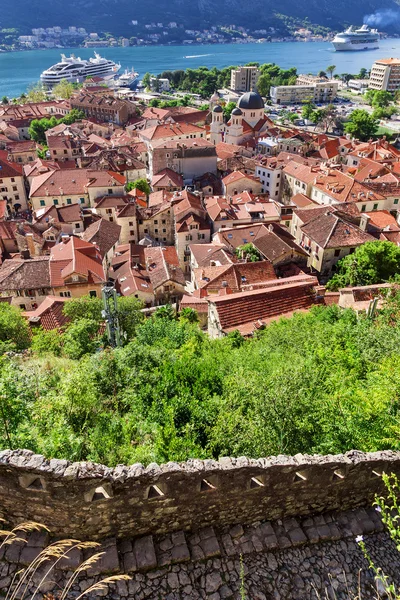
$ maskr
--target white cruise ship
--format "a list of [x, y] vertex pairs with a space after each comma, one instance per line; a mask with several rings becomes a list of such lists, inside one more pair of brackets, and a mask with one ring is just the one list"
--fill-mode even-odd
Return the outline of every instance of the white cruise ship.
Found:
[[48, 87], [52, 87], [62, 80], [66, 80], [75, 83], [84, 81], [87, 77], [98, 76], [107, 79], [114, 77], [120, 69], [121, 65], [101, 57], [99, 54], [95, 53], [95, 57], [88, 60], [84, 60], [79, 57], [77, 58], [73, 55], [66, 57], [63, 53], [61, 56], [62, 61], [56, 64], [42, 72], [40, 79], [43, 84]]
[[336, 35], [332, 42], [336, 51], [346, 51], [367, 50], [379, 48], [379, 34], [377, 30], [368, 28], [368, 26], [364, 24], [361, 28], [354, 30], [351, 26], [345, 31]]
[[137, 85], [139, 77], [139, 74], [132, 69], [130, 72], [127, 68], [124, 73], [117, 78], [116, 78], [114, 82], [114, 86], [118, 88], [127, 88], [134, 89]]

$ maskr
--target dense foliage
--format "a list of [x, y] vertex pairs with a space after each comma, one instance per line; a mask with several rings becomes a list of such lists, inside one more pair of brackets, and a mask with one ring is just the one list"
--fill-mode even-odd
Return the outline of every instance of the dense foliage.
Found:
[[400, 248], [391, 242], [387, 241], [371, 241], [357, 247], [354, 253], [348, 255], [339, 261], [336, 272], [328, 283], [327, 288], [331, 290], [336, 290], [349, 286], [362, 286], [387, 282], [391, 279], [400, 275]]
[[376, 134], [378, 127], [378, 122], [374, 115], [370, 115], [366, 110], [360, 109], [354, 109], [344, 127], [345, 132], [363, 141], [367, 141], [368, 139]]
[[[231, 70], [237, 68], [234, 66], [230, 66], [222, 69], [202, 67], [195, 69], [191, 69], [172, 71], [165, 71], [157, 76], [160, 78], [168, 78], [173, 89], [200, 95], [203, 98], [209, 98], [217, 89], [230, 87]], [[268, 96], [271, 85], [288, 85], [296, 83], [296, 69], [292, 68], [286, 70], [273, 63], [262, 64], [256, 63], [247, 63], [249, 64], [259, 66], [261, 73], [257, 86], [259, 93], [264, 96]], [[150, 74], [145, 75], [149, 75], [145, 82], [150, 81]], [[230, 116], [230, 112], [226, 116]]]
[[54, 116], [49, 118], [36, 119], [32, 120], [28, 131], [30, 138], [39, 143], [46, 143], [46, 131], [53, 128], [62, 123], [67, 124], [71, 124], [81, 119], [85, 116], [83, 112], [75, 109], [72, 109], [67, 115], [58, 119]]
[[[366, 451], [387, 448], [399, 449], [400, 361], [398, 350], [400, 339], [400, 295], [391, 299], [388, 307], [373, 320], [359, 317], [351, 310], [342, 311], [336, 307], [315, 307], [308, 313], [272, 324], [248, 342], [236, 332], [220, 340], [211, 340], [199, 330], [192, 313], [187, 311], [177, 319], [172, 310], [163, 310], [135, 327], [124, 348], [101, 350], [91, 324], [99, 319], [95, 303], [77, 303], [71, 313], [73, 332], [60, 346], [53, 332], [35, 335], [30, 357], [4, 355], [0, 360], [0, 392], [2, 399], [0, 415], [0, 447], [25, 447], [52, 457], [99, 461], [109, 464], [177, 460], [234, 455], [262, 456], [279, 453], [318, 452], [323, 453], [340, 452], [355, 448]], [[73, 341], [80, 344], [77, 353]]]

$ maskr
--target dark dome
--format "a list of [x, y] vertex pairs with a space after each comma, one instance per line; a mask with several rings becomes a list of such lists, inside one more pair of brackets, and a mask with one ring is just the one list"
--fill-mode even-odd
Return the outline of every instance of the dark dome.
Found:
[[222, 106], [218, 105], [214, 107], [213, 112], [215, 113], [219, 113], [223, 112]]
[[254, 92], [248, 92], [243, 94], [239, 100], [238, 104], [238, 108], [256, 110], [264, 108], [264, 102], [262, 98], [258, 93]]
[[237, 108], [233, 109], [233, 110], [231, 114], [235, 116], [239, 116], [243, 114], [241, 110], [239, 109], [241, 108]]

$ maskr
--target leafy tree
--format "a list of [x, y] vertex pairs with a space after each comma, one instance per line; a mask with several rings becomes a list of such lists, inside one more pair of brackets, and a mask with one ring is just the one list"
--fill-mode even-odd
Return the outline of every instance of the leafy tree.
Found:
[[302, 117], [307, 120], [311, 119], [313, 114], [316, 109], [315, 105], [311, 102], [307, 102], [303, 105], [302, 112]]
[[247, 243], [237, 247], [235, 251], [236, 256], [239, 258], [245, 259], [251, 262], [256, 262], [261, 260], [261, 256], [259, 252], [255, 246], [251, 243]]
[[30, 86], [26, 95], [24, 101], [32, 103], [42, 102], [46, 100], [46, 92], [42, 84], [40, 82]]
[[66, 329], [63, 335], [63, 353], [69, 358], [77, 360], [81, 359], [84, 355], [94, 353], [99, 346], [99, 335], [98, 337], [99, 326], [98, 322], [95, 320], [83, 318], [71, 323]]
[[159, 99], [154, 98], [149, 101], [149, 106], [155, 108], [159, 107], [161, 103]]
[[145, 196], [149, 196], [151, 192], [151, 189], [149, 184], [146, 179], [139, 179], [132, 182], [128, 182], [126, 186], [126, 191], [128, 192], [134, 189], [137, 189], [141, 191], [147, 195]]
[[352, 75], [348, 73], [345, 73], [341, 75], [341, 80], [346, 84], [347, 88], [348, 86], [349, 81], [354, 77]]
[[157, 308], [157, 309], [154, 314], [154, 318], [158, 319], [159, 318], [171, 320], [175, 320], [176, 318], [176, 313], [173, 307], [169, 304]]
[[4, 351], [5, 349], [15, 350], [22, 350], [28, 348], [30, 341], [30, 333], [29, 326], [20, 309], [5, 302], [0, 302], [0, 350]]
[[70, 99], [73, 94], [75, 91], [75, 89], [72, 83], [67, 81], [66, 79], [62, 79], [57, 85], [53, 87], [52, 91], [53, 95], [57, 98], [66, 99]]
[[349, 254], [338, 262], [337, 271], [327, 285], [328, 289], [333, 290], [348, 286], [359, 286], [368, 285], [386, 282], [394, 276], [400, 274], [400, 248], [391, 242], [387, 241], [372, 241], [359, 246], [353, 254]]
[[368, 75], [368, 70], [365, 68], [361, 68], [359, 73], [358, 78], [362, 79], [366, 79]]
[[269, 96], [270, 92], [271, 84], [271, 79], [269, 75], [266, 73], [264, 73], [260, 75], [260, 76], [257, 83], [257, 90], [260, 95], [265, 97]]
[[393, 101], [393, 95], [386, 91], [382, 90], [378, 90], [368, 89], [364, 95], [365, 99], [375, 108], [387, 108]]
[[224, 115], [227, 120], [229, 120], [231, 116], [232, 111], [236, 108], [236, 103], [234, 102], [228, 102], [223, 109]]
[[149, 72], [146, 72], [142, 79], [142, 83], [145, 88], [148, 89], [150, 88], [150, 80], [152, 76]]
[[335, 65], [331, 65], [327, 67], [326, 71], [330, 78], [331, 79], [333, 78], [333, 74], [336, 69], [336, 67]]
[[85, 114], [84, 112], [79, 110], [80, 109], [72, 109], [66, 116], [62, 117], [59, 121], [62, 123], [69, 125], [85, 118]]
[[345, 132], [350, 134], [359, 139], [365, 141], [376, 134], [378, 124], [376, 119], [366, 111], [362, 109], [356, 109], [351, 114], [348, 121], [344, 126]]
[[132, 340], [136, 332], [136, 329], [139, 324], [143, 322], [144, 316], [141, 310], [143, 306], [142, 302], [133, 296], [131, 297], [117, 297], [117, 308], [119, 323], [125, 340]]
[[83, 297], [69, 300], [64, 303], [63, 310], [64, 315], [73, 323], [82, 319], [88, 319], [100, 323], [102, 319], [102, 310], [103, 306], [101, 298], [86, 296]]
[[1, 102], [3, 105], [7, 105], [9, 102], [9, 101], [7, 96], [3, 96]]
[[321, 71], [318, 72], [318, 77], [321, 78], [327, 78], [327, 74], [326, 72], [321, 70]]
[[73, 123], [78, 120], [84, 119], [84, 112], [74, 109], [64, 117], [58, 119], [54, 116], [50, 118], [36, 119], [32, 120], [28, 131], [30, 138], [39, 143], [44, 144], [46, 141], [46, 131], [53, 128], [62, 123], [69, 124]]
[[31, 348], [34, 353], [40, 356], [51, 354], [55, 356], [60, 356], [62, 348], [62, 341], [60, 333], [57, 329], [52, 330], [48, 331], [41, 327], [33, 331], [32, 341]]
[[390, 106], [386, 108], [382, 107], [379, 107], [375, 108], [372, 114], [373, 118], [380, 120], [381, 119], [390, 119], [393, 115], [397, 113], [397, 108], [394, 106]]
[[188, 307], [184, 307], [180, 312], [179, 317], [180, 321], [191, 323], [198, 323], [199, 320], [197, 312], [193, 309]]

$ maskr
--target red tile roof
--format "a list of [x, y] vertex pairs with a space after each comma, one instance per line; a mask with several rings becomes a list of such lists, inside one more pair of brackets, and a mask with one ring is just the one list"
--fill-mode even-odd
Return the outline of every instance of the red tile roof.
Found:
[[152, 181], [152, 187], [172, 188], [176, 187], [183, 188], [183, 177], [171, 169], [167, 168], [161, 171], [153, 176]]
[[54, 287], [65, 285], [65, 281], [70, 275], [75, 274], [80, 275], [90, 283], [100, 283], [106, 280], [102, 264], [102, 258], [97, 248], [92, 244], [73, 236], [66, 242], [62, 242], [52, 247], [50, 258], [50, 275], [51, 285]]
[[64, 315], [63, 311], [65, 302], [71, 301], [69, 298], [65, 298], [53, 296], [47, 296], [35, 311], [27, 311], [23, 314], [31, 324], [39, 324], [46, 330], [60, 329], [69, 322], [69, 318]]
[[205, 137], [205, 129], [194, 124], [182, 123], [172, 123], [168, 124], [162, 124], [142, 130], [139, 135], [148, 140], [158, 140], [165, 139], [193, 134], [203, 134]]
[[245, 335], [249, 335], [272, 318], [299, 310], [308, 309], [314, 302], [314, 287], [319, 284], [317, 278], [304, 275], [298, 275], [290, 278], [270, 280], [263, 289], [224, 295], [216, 298], [207, 297], [208, 302], [215, 306], [221, 327], [225, 333], [237, 329]]

